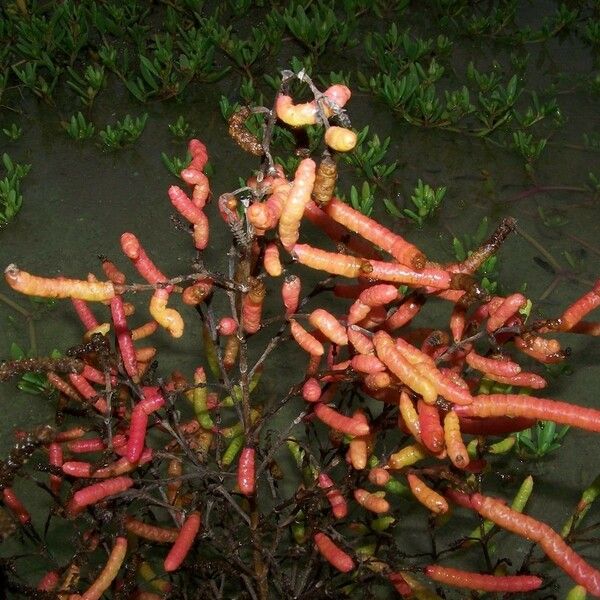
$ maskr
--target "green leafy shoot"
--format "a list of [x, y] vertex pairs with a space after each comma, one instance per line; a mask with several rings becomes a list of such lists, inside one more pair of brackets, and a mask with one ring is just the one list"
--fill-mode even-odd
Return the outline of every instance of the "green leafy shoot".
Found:
[[522, 458], [533, 460], [542, 458], [553, 452], [561, 447], [563, 440], [570, 428], [566, 425], [559, 427], [552, 421], [538, 421], [534, 427], [515, 434], [517, 441], [515, 448], [518, 455]]
[[13, 162], [8, 153], [2, 154], [2, 162], [6, 173], [4, 178], [0, 179], [0, 225], [4, 225], [11, 221], [19, 211], [22, 205], [23, 197], [21, 193], [21, 180], [26, 176], [32, 166], [28, 164], [21, 164]]
[[145, 112], [141, 117], [133, 118], [128, 114], [122, 121], [118, 121], [114, 126], [109, 125], [103, 130], [99, 132], [100, 137], [104, 145], [107, 149], [114, 150], [128, 146], [134, 143], [141, 135], [145, 127], [149, 115]]
[[173, 123], [169, 123], [168, 128], [170, 132], [174, 137], [182, 139], [186, 139], [190, 136], [191, 132], [191, 128], [190, 124], [186, 121], [183, 115], [179, 115], [177, 119]]
[[72, 115], [68, 122], [63, 122], [62, 125], [69, 136], [74, 140], [81, 141], [91, 138], [94, 134], [95, 128], [92, 122], [87, 121], [82, 113], [80, 112], [76, 115]]
[[169, 157], [165, 152], [161, 152], [161, 158], [163, 163], [170, 173], [175, 177], [180, 178], [180, 174], [183, 169], [187, 168], [191, 161], [192, 157], [188, 152], [185, 157], [182, 158], [177, 156]]
[[16, 141], [18, 139], [22, 136], [23, 130], [20, 126], [13, 122], [10, 126], [2, 129], [4, 135], [12, 141]]
[[443, 186], [434, 189], [419, 179], [417, 185], [411, 198], [414, 208], [405, 208], [403, 211], [404, 215], [422, 227], [425, 220], [431, 217], [439, 207], [446, 194], [447, 188]]

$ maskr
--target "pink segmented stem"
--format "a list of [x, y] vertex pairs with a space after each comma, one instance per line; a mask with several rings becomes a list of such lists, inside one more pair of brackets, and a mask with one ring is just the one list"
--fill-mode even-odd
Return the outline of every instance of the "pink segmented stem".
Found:
[[373, 340], [378, 357], [395, 376], [406, 385], [424, 397], [428, 403], [433, 404], [437, 398], [437, 392], [432, 382], [417, 371], [414, 367], [401, 353], [395, 346], [394, 342], [388, 334], [381, 330], [374, 335]]
[[322, 403], [317, 403], [314, 410], [316, 416], [324, 423], [333, 429], [337, 430], [352, 436], [361, 436], [369, 434], [370, 430], [369, 425], [362, 422], [354, 418], [343, 415], [334, 409]]
[[134, 480], [126, 476], [121, 476], [115, 478], [100, 482], [83, 488], [77, 491], [73, 496], [70, 507], [74, 513], [79, 512], [87, 506], [94, 504], [111, 496], [121, 493], [125, 491], [134, 485]]
[[445, 498], [432, 489], [416, 475], [412, 473], [408, 473], [407, 478], [412, 493], [418, 501], [431, 511], [437, 514], [441, 514], [445, 513], [450, 509]]
[[42, 591], [53, 591], [58, 585], [60, 581], [61, 577], [58, 571], [49, 571], [40, 579], [36, 587], [37, 590]]
[[436, 582], [455, 587], [492, 592], [511, 593], [532, 591], [541, 587], [543, 580], [539, 577], [531, 575], [501, 575], [499, 576], [467, 571], [439, 565], [428, 565], [424, 571], [426, 576]]
[[293, 258], [303, 265], [332, 274], [351, 278], [355, 278], [364, 275], [368, 275], [372, 269], [368, 260], [348, 255], [324, 251], [306, 244], [295, 244], [290, 251]]
[[[369, 456], [372, 449], [372, 434], [366, 434], [368, 435], [356, 436], [350, 441], [347, 454], [347, 458], [354, 469], [361, 470], [366, 468]], [[369, 422], [367, 416], [361, 409], [357, 409], [354, 413], [352, 418], [358, 423], [361, 423], [368, 426]]]
[[201, 521], [201, 516], [199, 512], [192, 512], [184, 522], [180, 530], [177, 538], [164, 561], [164, 567], [165, 571], [170, 572], [177, 570], [183, 562], [192, 546], [200, 529]]
[[74, 388], [78, 391], [84, 399], [92, 404], [98, 412], [105, 415], [108, 410], [108, 406], [105, 399], [98, 395], [96, 391], [82, 375], [71, 373], [73, 374], [69, 374], [69, 379]]
[[251, 447], [245, 447], [242, 450], [238, 464], [237, 479], [240, 492], [246, 496], [254, 496], [256, 483], [255, 464], [255, 449]]
[[408, 296], [388, 318], [385, 323], [385, 328], [389, 331], [393, 331], [408, 324], [419, 313], [425, 302], [425, 296]]
[[192, 157], [192, 163], [194, 167], [202, 171], [208, 161], [208, 154], [206, 146], [203, 142], [193, 137], [188, 143], [188, 150]]
[[127, 550], [127, 540], [123, 537], [117, 537], [106, 564], [96, 579], [88, 589], [81, 596], [81, 600], [99, 600], [112, 583], [117, 576], [122, 564], [123, 564]]
[[351, 361], [352, 368], [356, 371], [364, 373], [371, 374], [385, 371], [386, 367], [378, 358], [373, 355], [364, 355], [360, 354], [354, 356]]
[[130, 532], [142, 538], [159, 543], [169, 543], [173, 544], [179, 536], [179, 530], [171, 528], [153, 525], [147, 523], [131, 517], [127, 517], [124, 522], [125, 528]]
[[403, 265], [396, 263], [390, 263], [381, 261], [371, 260], [369, 262], [371, 270], [368, 276], [374, 280], [394, 282], [407, 285], [413, 287], [421, 287], [426, 286], [441, 290], [449, 289], [452, 277], [450, 273], [444, 270], [437, 268], [426, 268], [420, 271], [414, 271]]
[[310, 222], [326, 234], [329, 238], [338, 243], [342, 243], [356, 254], [365, 258], [371, 258], [378, 259], [379, 256], [373, 247], [363, 239], [349, 234], [347, 229], [335, 221], [325, 212], [321, 209], [312, 200], [306, 204], [304, 215]]
[[95, 316], [92, 311], [84, 300], [80, 300], [75, 298], [71, 298], [71, 301], [79, 318], [81, 321], [86, 331], [97, 328], [99, 324]]
[[497, 499], [476, 493], [472, 495], [471, 502], [474, 508], [479, 514], [503, 528], [529, 540], [536, 542], [553, 562], [562, 569], [577, 583], [585, 587], [588, 592], [594, 595], [600, 595], [600, 572], [586, 562], [565, 542], [561, 536], [548, 525], [529, 516], [514, 510]]
[[347, 330], [347, 335], [350, 343], [359, 354], [365, 355], [374, 354], [375, 350], [373, 343], [369, 337], [357, 329], [353, 327], [349, 327]]
[[353, 493], [357, 503], [373, 513], [380, 514], [389, 512], [390, 506], [388, 502], [382, 497], [376, 494], [373, 494], [361, 488], [356, 488]]
[[502, 326], [521, 309], [525, 307], [527, 303], [527, 299], [523, 294], [515, 293], [504, 299], [497, 309], [492, 312], [491, 313], [486, 324], [486, 330], [491, 333]]
[[110, 305], [111, 313], [120, 353], [126, 373], [131, 377], [134, 382], [139, 381], [139, 375], [136, 357], [135, 356], [135, 349], [130, 331], [127, 325], [122, 297], [118, 295], [111, 299]]
[[472, 350], [466, 354], [465, 359], [468, 365], [472, 368], [486, 374], [492, 374], [507, 377], [515, 375], [521, 372], [521, 366], [514, 362], [506, 358], [501, 358], [483, 357]]
[[202, 209], [195, 205], [183, 190], [177, 186], [171, 186], [168, 190], [168, 194], [172, 204], [183, 217], [190, 223], [195, 224], [202, 222], [205, 218], [205, 216]]
[[165, 282], [167, 278], [156, 266], [148, 256], [135, 235], [126, 231], [121, 236], [120, 241], [123, 252], [132, 260], [134, 266], [140, 275], [149, 283], [154, 285], [160, 282]]
[[309, 321], [311, 325], [320, 331], [326, 337], [334, 343], [341, 346], [348, 344], [348, 338], [346, 332], [346, 328], [330, 313], [323, 309], [315, 309], [309, 316]]
[[595, 284], [592, 290], [584, 295], [572, 304], [565, 310], [560, 318], [560, 329], [563, 331], [569, 331], [585, 317], [590, 312], [600, 305], [600, 279]]
[[547, 381], [538, 374], [530, 372], [522, 372], [517, 374], [509, 376], [504, 376], [496, 374], [486, 374], [486, 377], [491, 380], [508, 385], [510, 385], [535, 389], [544, 389], [547, 385]]
[[600, 411], [559, 401], [539, 398], [526, 395], [508, 394], [476, 395], [472, 404], [463, 406], [455, 406], [455, 410], [460, 417], [522, 417], [539, 420], [549, 420], [558, 423], [572, 426], [591, 431], [600, 432]]
[[418, 409], [420, 431], [421, 439], [424, 445], [432, 452], [437, 454], [443, 450], [445, 445], [444, 433], [438, 409], [436, 406], [428, 404], [420, 398], [417, 405]]
[[420, 270], [425, 266], [426, 256], [415, 246], [377, 222], [334, 197], [327, 205], [325, 209], [328, 215], [348, 229], [358, 234], [390, 254], [400, 263], [408, 266], [413, 269]]
[[265, 248], [264, 257], [264, 264], [265, 270], [271, 277], [277, 277], [281, 275], [283, 271], [278, 248], [276, 244], [270, 241]]
[[310, 402], [317, 402], [320, 400], [322, 392], [321, 387], [317, 379], [311, 376], [303, 385], [302, 390], [302, 396], [305, 401]]
[[324, 353], [324, 348], [320, 341], [316, 339], [313, 335], [308, 332], [295, 320], [291, 319], [290, 322], [290, 331], [294, 339], [303, 350], [312, 356], [322, 356]]
[[320, 473], [317, 481], [320, 488], [325, 491], [326, 496], [330, 504], [333, 514], [336, 519], [341, 519], [346, 517], [348, 513], [348, 505], [346, 500], [329, 476], [325, 473]]
[[238, 323], [234, 318], [230, 317], [222, 317], [217, 326], [217, 330], [220, 335], [228, 336], [233, 334], [237, 331]]
[[295, 173], [295, 177], [280, 216], [278, 229], [280, 240], [285, 249], [290, 251], [298, 239], [300, 224], [306, 204], [310, 201], [310, 197], [315, 180], [316, 166], [315, 162], [311, 158], [306, 158], [301, 161]]
[[2, 497], [4, 505], [10, 510], [22, 525], [27, 524], [31, 522], [31, 516], [27, 509], [11, 487], [5, 487], [2, 491]]
[[301, 288], [301, 281], [299, 277], [295, 275], [286, 277], [282, 285], [281, 294], [285, 310], [285, 316], [288, 317], [296, 313], [299, 305]]
[[354, 569], [355, 565], [351, 557], [338, 546], [333, 541], [329, 536], [321, 532], [319, 532], [314, 535], [314, 540], [318, 550], [321, 554], [333, 567], [342, 572], [346, 573]]

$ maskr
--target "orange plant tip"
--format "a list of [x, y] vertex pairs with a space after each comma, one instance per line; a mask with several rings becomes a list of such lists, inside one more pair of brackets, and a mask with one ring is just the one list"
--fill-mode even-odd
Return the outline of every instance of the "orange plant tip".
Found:
[[343, 127], [333, 126], [328, 128], [325, 134], [325, 143], [332, 149], [339, 152], [347, 152], [352, 150], [356, 146], [357, 140], [357, 134], [351, 130]]
[[346, 573], [354, 569], [354, 562], [350, 556], [345, 552], [328, 536], [321, 532], [319, 532], [314, 535], [314, 541], [320, 554], [335, 568], [341, 572]]
[[20, 269], [14, 263], [7, 266], [4, 272], [6, 282], [12, 289], [25, 295], [52, 298], [71, 298], [90, 301], [104, 301], [109, 300], [115, 296], [115, 289], [113, 283], [109, 281], [105, 282], [78, 280], [59, 277], [55, 278], [49, 278], [36, 276]]

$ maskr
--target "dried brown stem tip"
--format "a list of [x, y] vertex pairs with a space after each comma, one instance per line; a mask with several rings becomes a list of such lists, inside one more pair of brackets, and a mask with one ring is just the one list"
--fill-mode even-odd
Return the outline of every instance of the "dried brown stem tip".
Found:
[[245, 125], [246, 121], [251, 117], [253, 113], [249, 107], [243, 107], [231, 115], [228, 123], [229, 127], [228, 132], [231, 138], [245, 151], [257, 156], [261, 156], [265, 153], [262, 144], [256, 137], [249, 132]]
[[473, 273], [490, 257], [497, 252], [507, 238], [509, 234], [515, 231], [517, 223], [513, 217], [505, 217], [496, 229], [488, 239], [476, 249], [461, 263], [460, 268], [461, 272]]
[[62, 373], [81, 373], [84, 368], [84, 364], [81, 360], [67, 357], [53, 358], [41, 357], [43, 358], [28, 358], [19, 360], [3, 362], [0, 366], [0, 381], [6, 381], [12, 377], [28, 372], [46, 372], [50, 371]]
[[338, 176], [337, 171], [337, 162], [330, 156], [325, 156], [320, 163], [317, 170], [315, 182], [312, 194], [314, 200], [321, 208], [329, 202], [333, 195]]

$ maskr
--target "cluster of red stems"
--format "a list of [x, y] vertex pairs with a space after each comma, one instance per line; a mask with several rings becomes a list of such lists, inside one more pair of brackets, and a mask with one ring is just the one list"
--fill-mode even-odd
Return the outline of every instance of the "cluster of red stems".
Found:
[[[506, 565], [485, 574], [422, 561], [402, 552], [401, 530], [382, 535], [400, 515], [395, 490], [422, 504], [428, 516], [445, 515], [453, 504], [539, 545], [547, 557], [592, 595], [600, 596], [600, 572], [574, 552], [563, 535], [523, 512], [523, 507], [485, 494], [481, 488], [489, 467], [488, 440], [529, 428], [540, 419], [600, 432], [600, 411], [529, 395], [528, 390], [546, 387], [543, 376], [523, 369], [512, 355], [519, 352], [542, 364], [561, 362], [565, 355], [552, 331], [599, 335], [600, 325], [582, 319], [600, 304], [600, 281], [555, 319], [527, 325], [523, 313], [528, 301], [522, 293], [491, 297], [477, 284], [476, 271], [516, 227], [506, 218], [489, 240], [461, 263], [435, 264], [414, 244], [333, 196], [337, 175], [337, 153], [351, 150], [357, 142], [343, 108], [351, 94], [345, 85], [333, 85], [321, 94], [309, 80], [315, 99], [299, 105], [282, 89], [272, 109], [244, 109], [231, 118], [230, 133], [243, 148], [263, 157], [261, 170], [247, 181], [246, 187], [218, 197], [215, 226], [232, 229], [228, 277], [206, 269], [201, 259], [210, 237], [208, 151], [198, 139], [188, 143], [192, 161], [180, 174], [188, 189], [173, 186], [167, 191], [172, 204], [189, 225], [196, 251], [192, 275], [165, 276], [132, 232], [122, 233], [120, 248], [146, 283], [129, 284], [115, 263], [102, 258], [103, 279], [90, 275], [84, 280], [39, 277], [10, 264], [4, 274], [11, 289], [32, 296], [70, 299], [85, 329], [84, 342], [60, 358], [5, 362], [0, 368], [1, 379], [32, 370], [43, 371], [58, 392], [59, 414], [80, 416], [80, 421], [21, 432], [8, 459], [0, 464], [0, 486], [4, 507], [32, 540], [38, 540], [50, 568], [35, 587], [12, 580], [13, 589], [33, 597], [67, 600], [98, 600], [111, 589], [114, 598], [136, 599], [234, 597], [238, 587], [249, 598], [337, 597], [353, 593], [353, 582], [383, 581], [403, 597], [438, 598], [426, 583], [499, 593], [535, 591], [546, 583], [530, 572], [506, 573]], [[43, 544], [15, 482], [26, 475], [23, 466], [35, 452], [46, 457], [47, 480], [35, 480], [53, 500], [52, 518], [67, 520], [75, 529], [78, 550], [66, 564], [59, 564]], [[163, 327], [176, 339], [184, 335], [184, 318], [173, 304], [177, 295], [202, 318], [205, 361], [191, 374], [157, 375], [156, 349], [138, 344]], [[274, 163], [268, 148], [275, 124], [294, 129], [316, 124], [325, 127], [325, 149], [319, 163], [304, 154], [292, 178]], [[256, 386], [268, 358], [286, 342], [298, 344], [287, 375], [296, 381], [282, 398], [267, 400]], [[444, 328], [416, 328], [409, 325], [430, 300], [452, 304], [450, 323]], [[134, 328], [128, 293], [150, 290], [149, 321]], [[298, 242], [301, 227], [315, 228], [333, 243], [329, 250]], [[264, 139], [256, 140], [244, 126], [245, 119], [257, 112], [266, 114]], [[325, 278], [303, 296], [299, 266], [325, 273]], [[267, 431], [284, 406], [297, 407], [296, 419]], [[249, 343], [272, 328], [265, 349], [248, 352]], [[463, 435], [478, 439], [478, 456], [469, 456]], [[281, 293], [265, 309], [274, 313], [266, 319], [262, 309], [271, 288]], [[483, 385], [513, 390], [519, 393], [480, 393]], [[227, 309], [213, 307], [218, 291], [226, 295]], [[336, 314], [323, 307], [322, 298], [336, 298]], [[108, 318], [97, 319], [101, 306], [109, 307]], [[323, 577], [327, 563], [336, 577]]]

